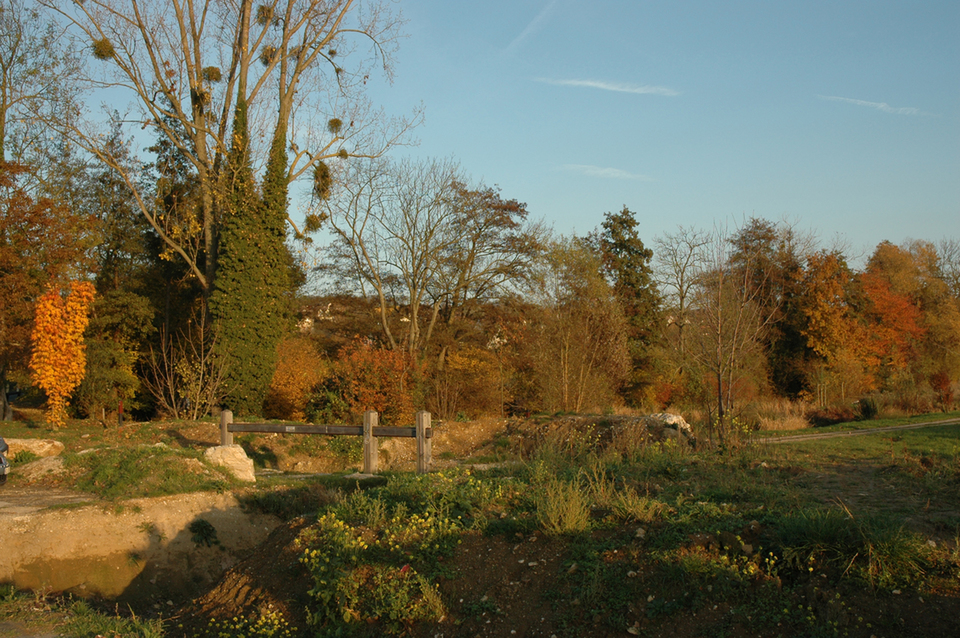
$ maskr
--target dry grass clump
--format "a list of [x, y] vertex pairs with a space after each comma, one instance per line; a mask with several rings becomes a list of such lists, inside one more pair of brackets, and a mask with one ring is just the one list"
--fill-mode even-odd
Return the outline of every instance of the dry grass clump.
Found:
[[811, 427], [811, 423], [807, 420], [806, 415], [809, 411], [811, 406], [805, 402], [782, 399], [773, 399], [758, 403], [756, 407], [756, 419], [760, 430], [769, 431], [779, 430], [783, 431], [803, 429]]

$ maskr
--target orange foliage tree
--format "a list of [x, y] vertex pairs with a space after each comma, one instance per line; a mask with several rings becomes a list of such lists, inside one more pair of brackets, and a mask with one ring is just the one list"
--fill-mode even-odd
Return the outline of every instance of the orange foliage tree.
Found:
[[806, 268], [797, 276], [801, 293], [795, 303], [804, 321], [801, 333], [815, 356], [810, 373], [809, 385], [816, 390], [816, 402], [825, 405], [835, 400], [845, 400], [848, 395], [856, 395], [873, 388], [873, 381], [867, 371], [866, 353], [864, 344], [867, 338], [864, 327], [857, 319], [856, 309], [851, 302], [849, 290], [854, 276], [839, 253], [822, 251], [809, 256]]
[[30, 366], [35, 384], [46, 392], [48, 399], [48, 421], [56, 428], [65, 424], [68, 397], [83, 379], [86, 362], [83, 334], [88, 324], [90, 306], [94, 297], [95, 288], [90, 282], [72, 282], [67, 296], [63, 295], [59, 289], [51, 288], [38, 299], [32, 337], [33, 349]]
[[866, 345], [870, 355], [871, 363], [878, 367], [884, 367], [892, 371], [903, 370], [916, 359], [917, 354], [916, 347], [925, 332], [920, 311], [917, 304], [906, 295], [897, 293], [890, 281], [875, 272], [869, 271], [861, 276], [861, 284], [865, 295], [869, 302], [864, 314], [868, 324], [868, 338]]
[[73, 211], [46, 196], [35, 199], [18, 182], [27, 168], [0, 160], [0, 300], [0, 418], [12, 419], [12, 411], [6, 401], [8, 383], [12, 378], [19, 379], [29, 366], [31, 333], [34, 323], [35, 301], [53, 282], [63, 280], [73, 273], [86, 271], [90, 264], [93, 220], [89, 217]]
[[406, 351], [377, 347], [368, 339], [356, 338], [338, 352], [338, 356], [332, 367], [331, 376], [317, 387], [319, 397], [315, 399], [317, 418], [361, 422], [364, 411], [373, 410], [379, 412], [381, 423], [392, 425], [408, 424], [412, 422], [414, 409], [414, 387], [421, 370], [413, 364], [410, 354]]

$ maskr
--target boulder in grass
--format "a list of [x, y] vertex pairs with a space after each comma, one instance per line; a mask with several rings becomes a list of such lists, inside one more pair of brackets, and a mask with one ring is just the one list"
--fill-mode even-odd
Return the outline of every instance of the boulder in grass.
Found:
[[210, 447], [204, 453], [204, 457], [211, 463], [218, 466], [224, 467], [229, 471], [239, 480], [249, 482], [255, 482], [254, 465], [241, 446], [235, 444], [231, 445]]

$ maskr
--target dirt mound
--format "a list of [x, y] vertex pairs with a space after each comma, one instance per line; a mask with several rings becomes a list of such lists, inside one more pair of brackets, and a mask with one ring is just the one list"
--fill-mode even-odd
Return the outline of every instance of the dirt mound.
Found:
[[548, 441], [561, 446], [590, 446], [599, 450], [612, 445], [624, 449], [641, 446], [654, 442], [660, 442], [670, 439], [692, 440], [689, 427], [680, 417], [676, 417], [683, 425], [669, 424], [658, 415], [631, 416], [625, 415], [566, 415], [568, 416], [521, 419], [513, 419], [505, 423], [505, 433], [515, 440], [525, 457]]
[[299, 562], [300, 551], [295, 542], [298, 535], [312, 520], [299, 518], [276, 527], [264, 542], [253, 551], [249, 551], [239, 563], [228, 571], [214, 587], [184, 608], [177, 619], [177, 626], [167, 633], [171, 636], [193, 636], [198, 634], [211, 619], [222, 619], [278, 611], [291, 625], [303, 629], [306, 625], [305, 609], [309, 603], [308, 592], [313, 585], [306, 570]]

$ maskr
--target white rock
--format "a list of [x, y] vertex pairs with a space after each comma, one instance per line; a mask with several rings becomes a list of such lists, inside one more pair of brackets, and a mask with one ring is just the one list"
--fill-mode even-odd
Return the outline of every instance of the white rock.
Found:
[[665, 429], [671, 429], [675, 431], [677, 435], [682, 435], [688, 438], [693, 438], [693, 432], [691, 426], [686, 422], [682, 416], [666, 413], [656, 413], [646, 417], [663, 425]]
[[235, 444], [224, 446], [215, 446], [207, 449], [204, 453], [204, 457], [212, 464], [224, 467], [234, 475], [240, 481], [255, 482], [254, 465], [252, 460], [246, 454], [241, 446]]

